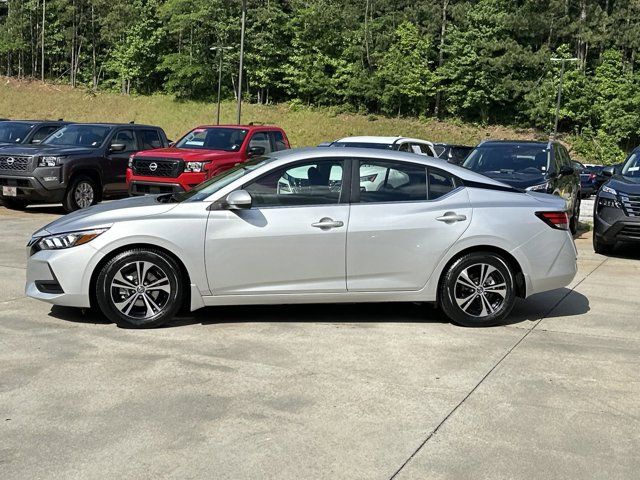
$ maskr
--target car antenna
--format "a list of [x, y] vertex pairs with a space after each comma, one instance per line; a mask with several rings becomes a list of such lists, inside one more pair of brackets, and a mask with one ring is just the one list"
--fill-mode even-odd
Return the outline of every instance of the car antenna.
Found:
[[130, 121], [129, 124], [135, 124], [135, 122], [134, 121]]

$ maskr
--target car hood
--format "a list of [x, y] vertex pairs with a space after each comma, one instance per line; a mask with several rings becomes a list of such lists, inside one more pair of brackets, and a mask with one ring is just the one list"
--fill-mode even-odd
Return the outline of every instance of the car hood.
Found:
[[628, 177], [620, 175], [615, 175], [605, 184], [609, 187], [614, 189], [619, 192], [622, 192], [636, 195], [636, 194], [640, 195], [640, 177]]
[[96, 153], [97, 149], [93, 148], [69, 146], [56, 146], [44, 145], [21, 146], [6, 147], [2, 148], [3, 155], [30, 156], [36, 155], [45, 156], [91, 155]]
[[546, 181], [545, 177], [539, 173], [528, 173], [516, 172], [508, 173], [488, 171], [489, 172], [483, 172], [484, 175], [518, 189], [525, 189], [532, 186], [542, 184]]
[[128, 198], [99, 204], [86, 209], [79, 210], [62, 217], [47, 225], [33, 236], [40, 236], [109, 226], [117, 222], [137, 220], [164, 213], [174, 208], [178, 203], [160, 203], [155, 195]]
[[165, 148], [150, 150], [139, 152], [134, 156], [137, 158], [156, 158], [160, 157], [165, 158], [171, 158], [182, 159], [186, 161], [213, 161], [221, 159], [235, 158], [239, 158], [239, 152], [229, 152], [218, 150], [192, 149], [169, 147], [170, 148]]

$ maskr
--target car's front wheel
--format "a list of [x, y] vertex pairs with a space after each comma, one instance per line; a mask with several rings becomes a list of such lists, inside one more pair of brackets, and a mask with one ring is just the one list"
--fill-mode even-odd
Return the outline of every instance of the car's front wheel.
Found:
[[570, 231], [573, 236], [577, 233], [578, 229], [580, 213], [581, 199], [581, 195], [578, 195], [574, 203], [574, 209], [571, 216], [570, 221]]
[[96, 204], [98, 199], [98, 195], [96, 183], [90, 177], [84, 176], [80, 176], [73, 179], [68, 189], [65, 194], [63, 201], [63, 206], [66, 212], [71, 212], [80, 209], [84, 209]]
[[96, 281], [96, 298], [100, 309], [107, 318], [122, 326], [137, 328], [147, 328], [159, 326], [170, 321], [180, 308], [183, 295], [182, 281], [180, 268], [174, 259], [158, 250], [137, 248], [119, 253], [103, 266]]
[[447, 270], [440, 286], [439, 298], [441, 307], [445, 313], [454, 323], [464, 326], [471, 327], [487, 326], [498, 324], [508, 316], [514, 307], [516, 295], [514, 273], [502, 257], [492, 252], [474, 252], [463, 256], [454, 261]]

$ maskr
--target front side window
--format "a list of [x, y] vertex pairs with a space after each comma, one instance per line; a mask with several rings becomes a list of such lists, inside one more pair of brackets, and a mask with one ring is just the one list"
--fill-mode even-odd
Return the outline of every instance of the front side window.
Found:
[[267, 154], [271, 152], [271, 143], [267, 132], [255, 132], [251, 138], [249, 145], [249, 149], [256, 147], [264, 148], [263, 154]]
[[126, 147], [123, 152], [129, 152], [137, 150], [137, 146], [133, 132], [134, 131], [128, 130], [123, 130], [125, 131], [120, 131], [116, 133], [111, 142], [111, 144], [124, 144]]
[[252, 196], [254, 206], [263, 207], [312, 205], [337, 204], [341, 201], [342, 187], [343, 161], [339, 160], [320, 160], [279, 168], [263, 176], [244, 187]]
[[72, 146], [80, 146], [94, 148], [100, 147], [111, 129], [109, 127], [93, 125], [69, 125], [53, 133], [42, 142], [49, 145]]
[[427, 168], [423, 166], [407, 163], [367, 160], [360, 162], [359, 172], [360, 180], [360, 202], [366, 203], [379, 202], [422, 201], [427, 200]]
[[640, 176], [640, 151], [634, 151], [626, 161], [622, 169], [621, 174], [626, 177], [639, 178]]
[[30, 141], [31, 144], [37, 144], [42, 143], [43, 140], [54, 132], [60, 128], [57, 126], [46, 126], [38, 129], [34, 134]]
[[176, 143], [177, 148], [209, 150], [218, 150], [232, 152], [239, 151], [248, 132], [247, 129], [235, 128], [210, 127], [212, 128], [197, 128], [191, 131]]
[[20, 122], [2, 121], [4, 122], [0, 122], [0, 142], [7, 143], [21, 143], [29, 133], [34, 125]]

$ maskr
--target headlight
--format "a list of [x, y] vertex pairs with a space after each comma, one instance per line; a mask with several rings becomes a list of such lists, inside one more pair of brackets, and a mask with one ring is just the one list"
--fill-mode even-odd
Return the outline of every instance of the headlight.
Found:
[[544, 183], [532, 186], [531, 186], [525, 189], [528, 191], [547, 192], [548, 192], [550, 186], [550, 182], [546, 182]]
[[128, 168], [130, 168], [131, 169], [133, 165], [133, 161], [134, 157], [133, 155], [130, 155], [128, 161]]
[[102, 229], [88, 230], [75, 232], [71, 232], [43, 237], [36, 243], [39, 250], [51, 250], [64, 249], [84, 244], [89, 242], [109, 229], [107, 227]]
[[204, 164], [204, 162], [186, 162], [185, 168], [184, 172], [190, 172], [197, 173], [202, 172]]
[[616, 194], [617, 196], [617, 191], [614, 189], [605, 185], [601, 187], [601, 192], [610, 194], [615, 196]]
[[38, 158], [38, 167], [52, 167], [60, 165], [62, 162], [63, 157], [51, 156], [44, 156]]

